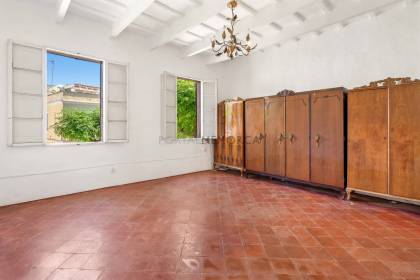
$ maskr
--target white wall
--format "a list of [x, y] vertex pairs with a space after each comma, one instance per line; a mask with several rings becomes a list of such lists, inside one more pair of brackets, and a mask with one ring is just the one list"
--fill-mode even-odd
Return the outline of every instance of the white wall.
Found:
[[[44, 6], [37, 1], [25, 0], [14, 1], [0, 0], [0, 205], [10, 204], [144, 180], [210, 169], [212, 161], [211, 145], [195, 144], [159, 144], [160, 126], [160, 75], [164, 70], [183, 75], [206, 79], [214, 78], [206, 67], [204, 62], [198, 59], [178, 60], [181, 55], [177, 50], [170, 47], [150, 53], [145, 46], [146, 42], [138, 35], [125, 32], [117, 39], [110, 39], [110, 26], [103, 23], [97, 23], [69, 14], [61, 25], [55, 22], [55, 7]], [[80, 146], [29, 147], [11, 148], [7, 146], [7, 39], [15, 40], [93, 56], [100, 58], [130, 63], [129, 84], [129, 124], [130, 142], [126, 144], [100, 144]]]
[[366, 16], [339, 31], [334, 28], [329, 29], [320, 36], [306, 36], [298, 42], [287, 43], [280, 48], [274, 47], [247, 57], [213, 66], [211, 67], [224, 75], [225, 79], [219, 79], [220, 99], [237, 96], [244, 97], [251, 97], [272, 95], [284, 89], [290, 89], [296, 91], [318, 89], [341, 86], [349, 88], [365, 85], [371, 81], [383, 79], [389, 77], [400, 77], [409, 76], [420, 79], [420, 0], [406, 7], [400, 5], [380, 15], [376, 18], [370, 19]]

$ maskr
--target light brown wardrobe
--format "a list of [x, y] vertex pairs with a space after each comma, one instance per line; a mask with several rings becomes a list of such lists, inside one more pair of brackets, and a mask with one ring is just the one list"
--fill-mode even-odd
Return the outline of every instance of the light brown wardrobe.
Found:
[[348, 102], [348, 194], [354, 191], [398, 200], [420, 203], [420, 81], [412, 81], [408, 78], [389, 79], [372, 83], [368, 86], [352, 90], [349, 94]]
[[223, 167], [237, 169], [242, 172], [244, 167], [244, 100], [233, 100], [231, 101], [223, 101], [218, 104], [218, 113], [217, 138], [215, 144], [214, 163], [215, 167]]
[[345, 183], [345, 124], [344, 120], [345, 92], [343, 88], [312, 91], [283, 96], [274, 96], [245, 100], [245, 167], [247, 172], [255, 173], [297, 181], [344, 189]]

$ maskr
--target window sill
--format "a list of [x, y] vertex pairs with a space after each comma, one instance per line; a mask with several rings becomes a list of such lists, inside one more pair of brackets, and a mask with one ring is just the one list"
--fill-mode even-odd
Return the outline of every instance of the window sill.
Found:
[[7, 145], [11, 148], [30, 147], [62, 147], [83, 146], [92, 146], [110, 144], [121, 144], [130, 142], [127, 140], [123, 140], [125, 141], [104, 142], [106, 141], [94, 142], [74, 143], [40, 143], [38, 144], [34, 143], [22, 144], [15, 144]]
[[160, 144], [212, 144], [212, 141], [215, 139], [207, 138], [186, 138], [182, 139], [168, 138], [162, 138], [161, 136], [160, 140]]
[[98, 145], [102, 145], [108, 143], [104, 141], [99, 141], [97, 142], [83, 142], [77, 143], [77, 142], [59, 143], [45, 143], [45, 145], [43, 146], [52, 147], [71, 146], [85, 146]]

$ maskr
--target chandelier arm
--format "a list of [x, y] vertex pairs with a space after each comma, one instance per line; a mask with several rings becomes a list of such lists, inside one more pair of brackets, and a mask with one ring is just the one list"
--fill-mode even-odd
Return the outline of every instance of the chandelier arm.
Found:
[[221, 46], [220, 48], [216, 50], [217, 49], [213, 49], [214, 52], [219, 52], [226, 46]]

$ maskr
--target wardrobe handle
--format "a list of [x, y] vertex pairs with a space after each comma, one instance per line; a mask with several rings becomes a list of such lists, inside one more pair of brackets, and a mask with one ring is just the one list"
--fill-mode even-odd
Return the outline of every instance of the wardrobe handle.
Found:
[[321, 138], [319, 134], [317, 134], [315, 138], [316, 147], [319, 148], [320, 142], [320, 138]]
[[284, 134], [282, 132], [278, 140], [279, 142], [283, 142], [283, 141], [285, 138]]
[[291, 143], [293, 143], [295, 139], [295, 137], [293, 133], [292, 134], [291, 132], [290, 137], [289, 139]]

